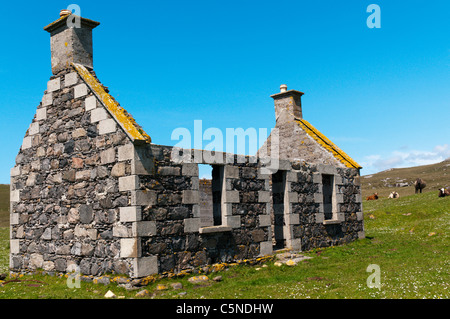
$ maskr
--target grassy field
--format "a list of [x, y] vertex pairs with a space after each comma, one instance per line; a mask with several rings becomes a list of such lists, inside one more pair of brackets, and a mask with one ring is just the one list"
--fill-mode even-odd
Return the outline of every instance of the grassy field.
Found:
[[[448, 248], [450, 225], [450, 198], [438, 198], [436, 192], [406, 196], [393, 200], [386, 199], [364, 202], [364, 211], [366, 238], [347, 245], [304, 252], [304, 254], [314, 258], [301, 262], [295, 266], [276, 266], [272, 260], [262, 265], [244, 265], [234, 266], [222, 271], [207, 275], [211, 278], [221, 275], [223, 280], [219, 282], [211, 281], [197, 286], [187, 281], [189, 277], [165, 279], [154, 282], [136, 291], [127, 291], [114, 283], [107, 286], [100, 284], [81, 282], [81, 288], [68, 289], [66, 277], [45, 275], [22, 276], [15, 282], [8, 282], [0, 287], [0, 298], [38, 298], [79, 299], [102, 298], [107, 291], [111, 290], [120, 298], [135, 298], [138, 291], [145, 289], [150, 293], [145, 298], [224, 298], [228, 299], [243, 298], [343, 298], [450, 298], [449, 252]], [[0, 230], [0, 272], [7, 272], [9, 247], [9, 228], [3, 226]], [[367, 287], [367, 278], [372, 274], [365, 270], [372, 264], [380, 266], [380, 275], [381, 289]], [[181, 283], [184, 288], [175, 290], [170, 285], [177, 282]], [[164, 285], [167, 289], [158, 289], [157, 285]]]
[[[364, 199], [375, 192], [382, 198], [387, 198], [392, 191], [396, 191], [402, 196], [407, 196], [415, 193], [413, 182], [418, 178], [424, 179], [427, 185], [424, 191], [433, 191], [437, 194], [439, 188], [446, 187], [450, 187], [450, 159], [439, 163], [414, 167], [392, 169], [370, 175], [362, 176], [361, 178], [362, 194]], [[403, 187], [395, 187], [402, 183], [407, 183], [410, 185]]]
[[0, 184], [0, 227], [8, 227], [9, 225], [9, 185]]

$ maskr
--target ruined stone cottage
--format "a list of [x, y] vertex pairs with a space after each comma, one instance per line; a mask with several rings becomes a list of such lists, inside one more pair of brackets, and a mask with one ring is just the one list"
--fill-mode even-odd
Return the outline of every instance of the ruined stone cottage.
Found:
[[[203, 150], [180, 150], [153, 143], [150, 137], [100, 83], [93, 69], [92, 31], [100, 23], [79, 17], [78, 24], [68, 23], [71, 16], [62, 14], [60, 18], [43, 28], [50, 33], [52, 75], [24, 138], [14, 166], [11, 170], [10, 267], [12, 271], [40, 269], [64, 272], [75, 264], [85, 275], [99, 275], [103, 273], [117, 273], [137, 277], [166, 272], [177, 272], [219, 262], [232, 262], [271, 254], [278, 249], [304, 250], [342, 244], [364, 237], [359, 174], [360, 166], [302, 117], [301, 92], [281, 86], [281, 92], [274, 94], [277, 137], [271, 135], [255, 157], [215, 152], [213, 162], [210, 156], [196, 156]], [[199, 180], [199, 164], [212, 165], [212, 180]], [[277, 169], [267, 170], [268, 163], [276, 159]]]

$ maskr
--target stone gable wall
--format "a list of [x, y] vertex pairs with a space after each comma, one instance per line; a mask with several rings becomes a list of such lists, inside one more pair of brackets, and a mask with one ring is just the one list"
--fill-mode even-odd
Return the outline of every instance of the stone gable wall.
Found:
[[[74, 70], [69, 69], [52, 76], [33, 120], [25, 136], [14, 167], [11, 171], [11, 251], [10, 266], [13, 271], [40, 269], [65, 272], [74, 265], [84, 274], [122, 273], [134, 277], [143, 277], [156, 273], [179, 272], [221, 262], [232, 262], [272, 254], [275, 240], [272, 175], [261, 173], [262, 162], [254, 157], [220, 153], [214, 154], [224, 159], [222, 164], [216, 164], [207, 156], [196, 156], [197, 150], [189, 150], [181, 160], [174, 160], [172, 154], [177, 150], [172, 147], [152, 144], [134, 144], [102, 103]], [[283, 201], [278, 232], [282, 229], [284, 249], [303, 250], [346, 243], [364, 236], [359, 178], [359, 170], [329, 165], [280, 160], [279, 168], [283, 173], [283, 192], [278, 199]], [[221, 225], [203, 225], [200, 209], [200, 196], [198, 163], [220, 165], [220, 192], [221, 214]], [[333, 218], [327, 221], [324, 212], [322, 174], [333, 176], [335, 194]]]
[[11, 266], [12, 270], [42, 268], [46, 270], [65, 271], [70, 264], [77, 264], [85, 274], [96, 274], [113, 271], [123, 273], [128, 272], [130, 268], [129, 261], [120, 258], [120, 243], [116, 234], [118, 230], [119, 207], [128, 205], [129, 197], [127, 193], [119, 190], [119, 178], [131, 174], [131, 160], [120, 161], [118, 149], [131, 143], [125, 134], [119, 130], [106, 111], [76, 73], [71, 69], [63, 71], [52, 77], [34, 118], [24, 138], [21, 149], [16, 158], [16, 165], [11, 171]]

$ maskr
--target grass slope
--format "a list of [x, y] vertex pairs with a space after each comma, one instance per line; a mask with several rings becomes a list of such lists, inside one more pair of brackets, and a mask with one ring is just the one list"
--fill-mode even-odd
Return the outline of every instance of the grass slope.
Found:
[[10, 199], [9, 192], [9, 185], [1, 184], [0, 185], [0, 227], [5, 227], [9, 226], [9, 197]]
[[[435, 191], [437, 195], [439, 188], [450, 186], [450, 159], [442, 162], [434, 164], [407, 168], [401, 168], [391, 169], [371, 175], [362, 176], [361, 179], [362, 193], [363, 199], [377, 191], [381, 198], [387, 198], [392, 191], [397, 191], [402, 196], [406, 196], [414, 194], [415, 190], [412, 184], [419, 177], [423, 179], [428, 184], [424, 190], [425, 191]], [[395, 185], [400, 183], [407, 183], [411, 186], [401, 187], [395, 187]]]
[[[220, 274], [223, 278], [221, 282], [211, 282], [201, 285], [194, 285], [188, 282], [189, 277], [165, 279], [152, 283], [145, 287], [153, 298], [224, 298], [228, 299], [241, 298], [450, 298], [450, 276], [448, 272], [450, 260], [448, 252], [448, 236], [450, 228], [450, 198], [438, 198], [434, 191], [422, 194], [407, 196], [395, 200], [381, 199], [377, 201], [363, 201], [364, 209], [366, 238], [344, 246], [313, 250], [303, 254], [314, 257], [295, 266], [283, 265], [279, 267], [272, 261], [262, 265], [248, 266], [250, 265], [234, 266], [214, 274], [209, 274], [210, 279]], [[111, 290], [117, 295], [126, 298], [135, 297], [137, 291], [128, 291], [113, 284], [105, 285], [81, 282], [81, 289], [68, 289], [65, 277], [42, 275], [20, 277], [21, 282], [11, 282], [0, 288], [0, 298], [102, 298], [107, 290]], [[9, 228], [0, 228], [0, 272], [7, 270], [9, 243], [8, 239]], [[379, 265], [381, 274], [381, 289], [369, 288], [367, 284], [367, 277], [372, 274], [365, 270], [371, 264]], [[170, 283], [180, 282], [184, 285], [181, 290], [172, 290]], [[164, 290], [157, 290], [158, 283], [169, 287]]]

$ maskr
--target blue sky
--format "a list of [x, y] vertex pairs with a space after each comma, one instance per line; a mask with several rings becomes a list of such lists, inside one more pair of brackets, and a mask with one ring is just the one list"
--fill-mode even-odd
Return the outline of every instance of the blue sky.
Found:
[[[269, 95], [279, 92], [280, 83], [305, 93], [302, 98], [303, 116], [365, 168], [360, 172], [365, 175], [393, 167], [405, 167], [438, 162], [450, 156], [450, 18], [450, 1], [380, 1], [325, 1], [200, 1], [48, 1], [8, 2], [2, 3], [0, 27], [3, 44], [0, 54], [0, 136], [1, 140], [0, 183], [9, 183], [9, 172], [51, 75], [49, 34], [42, 28], [59, 17], [59, 11], [74, 3], [80, 6], [82, 16], [102, 23], [94, 31], [94, 68], [98, 77], [116, 99], [130, 112], [157, 144], [176, 145], [170, 136], [175, 128], [183, 127], [193, 130], [194, 120], [202, 120], [203, 130], [213, 126], [224, 131], [228, 128], [272, 128], [275, 123], [273, 101]], [[381, 11], [381, 29], [367, 28], [367, 6], [372, 3], [378, 4]]]

